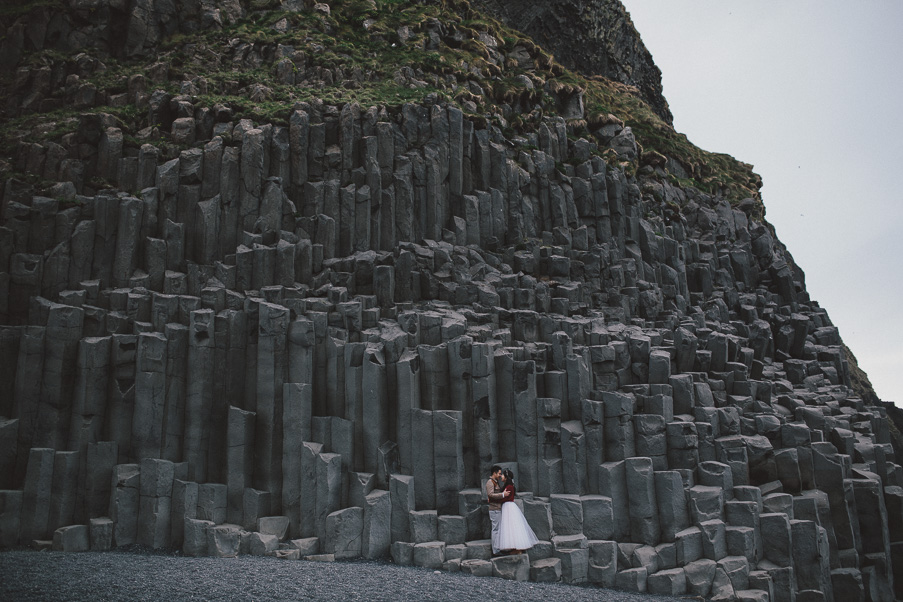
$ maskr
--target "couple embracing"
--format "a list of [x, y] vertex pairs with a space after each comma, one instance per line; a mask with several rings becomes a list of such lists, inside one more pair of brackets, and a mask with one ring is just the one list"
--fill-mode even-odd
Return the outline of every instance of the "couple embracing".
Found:
[[509, 469], [502, 470], [499, 466], [493, 465], [491, 469], [491, 478], [486, 482], [485, 489], [489, 505], [489, 513], [491, 524], [491, 541], [493, 554], [503, 553], [507, 554], [520, 553], [534, 546], [539, 541], [536, 537], [519, 508], [514, 502], [516, 490], [513, 472]]

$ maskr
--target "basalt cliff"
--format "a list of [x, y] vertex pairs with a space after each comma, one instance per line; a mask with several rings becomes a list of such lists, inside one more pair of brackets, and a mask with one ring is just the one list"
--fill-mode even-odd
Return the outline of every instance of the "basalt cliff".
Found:
[[[0, 466], [0, 547], [31, 545], [69, 551], [139, 545], [194, 555], [268, 554], [290, 560], [377, 558], [443, 570], [726, 600], [770, 602], [903, 599], [903, 481], [896, 430], [824, 309], [806, 292], [804, 275], [766, 220], [759, 179], [750, 165], [697, 148], [672, 128], [657, 69], [618, 0], [549, 2], [349, 0], [39, 0], [0, 7]], [[494, 463], [514, 470], [522, 509], [541, 542], [525, 555], [492, 557], [482, 484]]]

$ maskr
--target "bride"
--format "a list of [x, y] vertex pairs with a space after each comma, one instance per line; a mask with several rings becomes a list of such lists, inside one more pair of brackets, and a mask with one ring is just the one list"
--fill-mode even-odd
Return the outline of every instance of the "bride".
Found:
[[498, 548], [508, 554], [519, 553], [534, 546], [538, 541], [520, 509], [514, 501], [516, 491], [513, 472], [509, 469], [505, 469], [502, 475], [505, 484], [503, 492], [505, 496], [502, 501], [501, 516], [499, 530], [499, 541]]

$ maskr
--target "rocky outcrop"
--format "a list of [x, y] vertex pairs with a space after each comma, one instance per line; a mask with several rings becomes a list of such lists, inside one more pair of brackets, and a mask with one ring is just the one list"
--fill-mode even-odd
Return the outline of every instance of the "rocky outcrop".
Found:
[[[297, 107], [288, 128], [242, 121], [218, 126], [223, 133], [165, 162], [149, 144], [135, 158], [123, 154], [115, 124], [69, 150], [89, 176], [103, 169], [134, 195], [112, 189], [74, 198], [74, 204], [20, 194], [11, 182], [4, 193], [1, 354], [10, 379], [3, 382], [6, 485], [0, 507], [0, 533], [6, 545], [53, 537], [68, 543], [68, 527], [110, 517], [114, 546], [134, 542], [220, 556], [242, 553], [379, 557], [391, 550], [396, 562], [477, 572], [487, 531], [479, 484], [493, 462], [515, 469], [525, 513], [544, 541], [530, 553], [531, 567], [486, 564], [491, 574], [550, 579], [736, 599], [783, 599], [801, 591], [840, 592], [866, 581], [874, 599], [885, 599], [903, 541], [902, 469], [894, 462], [884, 410], [854, 396], [837, 329], [806, 293], [767, 227], [721, 199], [671, 186], [649, 167], [634, 177], [594, 156], [595, 142], [569, 139], [564, 121], [551, 119], [535, 134], [516, 139], [472, 124], [456, 107], [405, 105], [398, 113], [314, 104]], [[277, 534], [263, 526], [271, 516], [285, 517]]]
[[[208, 0], [78, 0], [59, 7], [39, 5], [15, 18], [0, 19], [0, 25], [7, 33], [0, 41], [0, 69], [15, 70], [25, 53], [46, 50], [70, 53], [85, 51], [123, 59], [152, 54], [164, 40], [175, 34], [188, 34], [207, 29], [219, 29], [237, 22], [250, 10], [273, 9], [296, 11], [314, 3], [302, 0], [274, 0], [270, 1], [232, 0], [216, 2]], [[619, 0], [603, 0], [558, 2], [493, 0], [473, 0], [472, 6], [494, 15], [510, 26], [521, 31], [552, 52], [563, 65], [589, 75], [600, 75], [636, 88], [638, 95], [668, 124], [672, 124], [672, 115], [662, 92], [661, 73], [644, 45], [627, 12]]]
[[568, 67], [586, 74], [597, 74], [636, 88], [640, 97], [668, 124], [672, 124], [673, 118], [662, 90], [661, 73], [635, 28], [625, 8], [619, 0], [572, 0], [553, 2], [546, 0], [475, 0], [471, 3], [496, 16], [510, 26], [527, 34], [543, 47], [553, 52], [556, 60]]
[[[124, 58], [153, 53], [166, 38], [179, 33], [186, 34], [205, 29], [219, 28], [234, 23], [243, 16], [251, 2], [246, 0], [73, 0], [57, 6], [46, 3], [37, 3], [30, 10], [27, 2], [17, 11], [10, 11], [0, 22], [7, 34], [0, 42], [0, 68], [12, 70], [17, 66], [25, 53], [46, 50], [69, 53], [87, 50], [105, 56]], [[301, 6], [301, 2], [286, 1], [282, 4]], [[273, 1], [274, 7], [281, 5]]]

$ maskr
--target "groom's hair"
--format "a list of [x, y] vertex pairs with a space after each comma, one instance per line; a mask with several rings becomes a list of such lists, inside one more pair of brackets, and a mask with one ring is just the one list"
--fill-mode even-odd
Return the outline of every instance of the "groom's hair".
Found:
[[490, 473], [493, 474], [502, 470], [500, 466], [496, 465], [493, 465], [490, 470]]

